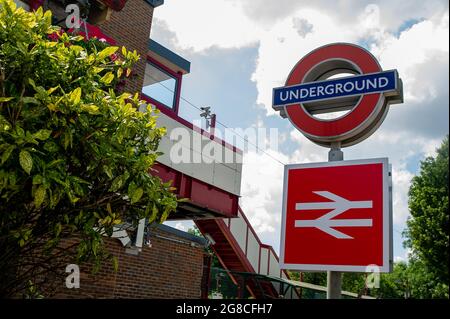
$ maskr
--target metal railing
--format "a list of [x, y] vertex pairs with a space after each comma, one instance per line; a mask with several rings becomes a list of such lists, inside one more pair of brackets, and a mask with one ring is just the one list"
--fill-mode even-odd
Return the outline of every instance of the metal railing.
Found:
[[224, 221], [233, 236], [236, 240], [246, 257], [257, 274], [272, 276], [279, 278], [288, 278], [286, 272], [280, 269], [279, 263], [279, 259], [273, 248], [269, 245], [263, 244], [249, 222], [243, 211], [239, 207], [238, 216], [237, 218], [224, 219]]

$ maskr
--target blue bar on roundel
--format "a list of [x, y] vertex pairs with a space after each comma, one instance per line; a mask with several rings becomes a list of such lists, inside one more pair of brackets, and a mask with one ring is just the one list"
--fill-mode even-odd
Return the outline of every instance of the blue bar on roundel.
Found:
[[292, 104], [311, 102], [315, 102], [365, 94], [378, 93], [386, 93], [398, 90], [398, 75], [396, 70], [390, 70], [388, 71], [359, 75], [322, 81], [312, 82], [297, 85], [275, 88], [273, 90], [273, 106], [276, 107]]

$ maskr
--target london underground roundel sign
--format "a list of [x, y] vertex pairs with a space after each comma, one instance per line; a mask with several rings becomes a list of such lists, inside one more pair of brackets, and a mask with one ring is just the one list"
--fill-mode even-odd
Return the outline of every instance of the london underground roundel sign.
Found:
[[[337, 143], [342, 147], [353, 145], [363, 140], [369, 136], [377, 129], [384, 119], [387, 113], [389, 104], [403, 103], [402, 83], [396, 70], [383, 71], [375, 57], [362, 47], [346, 43], [335, 43], [320, 47], [308, 54], [299, 61], [290, 73], [284, 87], [273, 88], [273, 108], [279, 112], [281, 116], [289, 118], [293, 125], [303, 133], [307, 138], [320, 145], [330, 147], [333, 143]], [[340, 111], [348, 111], [344, 115], [331, 119], [320, 118], [315, 115]], [[339, 77], [334, 76], [344, 73], [351, 74], [351, 76]]]

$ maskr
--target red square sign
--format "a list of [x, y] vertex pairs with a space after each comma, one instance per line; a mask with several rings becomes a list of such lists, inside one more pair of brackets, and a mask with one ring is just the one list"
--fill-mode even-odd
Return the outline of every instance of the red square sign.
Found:
[[282, 269], [290, 269], [320, 271], [340, 271], [373, 272], [376, 265], [379, 272], [389, 272], [391, 268], [392, 254], [391, 182], [388, 158], [289, 165], [285, 166], [280, 264]]

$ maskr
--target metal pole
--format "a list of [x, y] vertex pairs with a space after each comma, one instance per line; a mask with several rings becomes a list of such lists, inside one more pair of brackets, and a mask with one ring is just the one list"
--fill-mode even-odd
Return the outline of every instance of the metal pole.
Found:
[[[331, 271], [327, 271], [327, 299], [341, 299], [342, 283], [342, 276], [341, 272]], [[328, 162], [339, 161], [343, 161], [343, 153], [340, 148], [340, 143], [333, 143], [330, 150], [328, 154]]]

